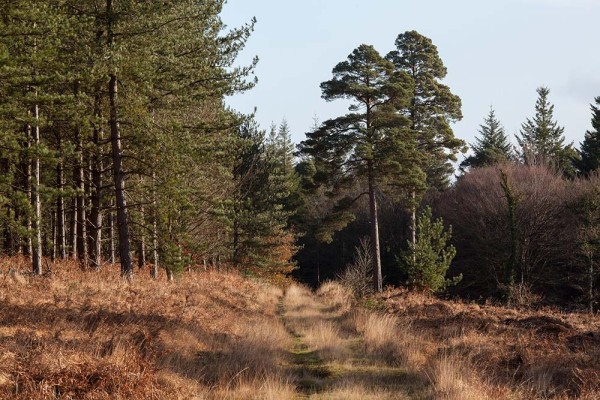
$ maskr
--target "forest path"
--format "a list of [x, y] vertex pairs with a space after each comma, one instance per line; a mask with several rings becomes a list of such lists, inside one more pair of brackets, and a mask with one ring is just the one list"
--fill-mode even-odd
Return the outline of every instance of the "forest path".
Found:
[[356, 313], [338, 305], [332, 305], [318, 297], [307, 289], [297, 286], [292, 286], [286, 290], [279, 306], [279, 314], [285, 328], [294, 339], [294, 345], [290, 352], [290, 362], [287, 367], [297, 388], [297, 398], [321, 400], [419, 399], [423, 398], [428, 384], [404, 368], [398, 367], [369, 353], [364, 343], [364, 336], [356, 327]]

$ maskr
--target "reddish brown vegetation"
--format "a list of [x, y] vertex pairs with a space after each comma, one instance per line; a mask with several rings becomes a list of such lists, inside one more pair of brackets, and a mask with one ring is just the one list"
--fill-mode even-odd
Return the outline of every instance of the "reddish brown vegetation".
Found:
[[388, 311], [397, 315], [403, 325], [409, 325], [423, 343], [421, 347], [429, 359], [434, 359], [442, 354], [461, 361], [475, 375], [470, 379], [481, 383], [484, 392], [495, 398], [574, 398], [597, 399], [600, 394], [600, 318], [578, 313], [568, 314], [552, 310], [534, 311], [519, 311], [502, 307], [443, 301], [430, 297], [397, 290], [387, 292], [384, 296], [384, 303]]
[[[259, 379], [262, 383], [274, 380], [267, 370], [276, 368], [277, 328], [263, 328], [273, 322], [277, 307], [277, 295], [271, 288], [250, 282], [235, 274], [204, 272], [186, 274], [184, 278], [171, 284], [153, 281], [146, 271], [136, 275], [132, 284], [123, 282], [116, 267], [97, 272], [82, 273], [74, 264], [56, 267], [48, 277], [34, 277], [7, 272], [9, 268], [16, 269], [26, 260], [4, 260], [0, 264], [0, 396], [4, 399], [16, 398], [41, 399], [53, 398], [136, 399], [198, 398], [224, 398], [227, 394], [218, 390], [232, 391], [254, 379]], [[269, 359], [262, 364], [243, 344], [249, 341]], [[236, 349], [247, 358], [247, 366], [235, 353]], [[270, 344], [266, 347], [253, 336], [259, 336]], [[239, 365], [227, 364], [234, 359]]]

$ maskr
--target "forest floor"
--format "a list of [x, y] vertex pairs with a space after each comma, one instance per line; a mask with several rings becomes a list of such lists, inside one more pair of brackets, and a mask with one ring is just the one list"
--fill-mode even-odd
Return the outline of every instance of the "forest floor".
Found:
[[284, 289], [236, 273], [199, 270], [185, 273], [173, 283], [152, 280], [147, 270], [138, 270], [132, 283], [120, 280], [118, 266], [108, 266], [99, 272], [81, 271], [74, 262], [53, 266], [53, 272], [42, 277], [30, 276], [26, 259], [0, 259], [0, 399], [204, 399], [208, 400], [367, 399], [476, 400], [485, 399], [600, 399], [600, 317], [576, 313], [562, 313], [552, 309], [528, 310], [441, 300], [431, 296], [395, 289], [359, 302], [337, 283], [326, 283], [316, 292], [295, 284]]

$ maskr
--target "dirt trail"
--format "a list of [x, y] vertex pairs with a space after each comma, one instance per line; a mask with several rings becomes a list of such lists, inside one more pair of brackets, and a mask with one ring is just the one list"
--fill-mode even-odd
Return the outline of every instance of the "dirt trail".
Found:
[[291, 352], [289, 369], [296, 385], [298, 399], [341, 399], [345, 400], [364, 399], [419, 399], [426, 398], [425, 393], [429, 384], [418, 375], [412, 374], [403, 367], [370, 353], [364, 343], [364, 336], [356, 326], [356, 317], [353, 312], [339, 305], [327, 304], [308, 290], [293, 285], [286, 292], [280, 303], [280, 317], [287, 330], [294, 339], [294, 346]]

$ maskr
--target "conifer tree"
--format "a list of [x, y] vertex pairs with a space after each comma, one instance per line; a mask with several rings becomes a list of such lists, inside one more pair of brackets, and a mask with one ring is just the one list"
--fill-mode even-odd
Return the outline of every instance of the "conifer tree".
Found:
[[479, 133], [481, 136], [477, 138], [475, 143], [471, 145], [474, 154], [465, 159], [461, 165], [462, 168], [469, 167], [482, 167], [496, 164], [505, 161], [513, 159], [513, 150], [511, 145], [502, 125], [496, 118], [494, 109], [491, 107], [488, 116], [484, 119], [484, 123], [480, 126]]
[[445, 231], [442, 219], [432, 220], [432, 211], [430, 207], [426, 207], [423, 212], [418, 218], [417, 223], [417, 239], [416, 243], [408, 242], [409, 250], [403, 258], [403, 266], [408, 276], [408, 283], [412, 286], [421, 289], [429, 290], [433, 292], [439, 291], [445, 288], [449, 285], [458, 283], [462, 277], [460, 276], [450, 279], [446, 279], [446, 273], [450, 265], [456, 254], [456, 250], [453, 246], [448, 244], [452, 234], [451, 227]]
[[[393, 64], [382, 57], [372, 46], [361, 45], [350, 54], [347, 60], [338, 64], [333, 70], [333, 79], [321, 83], [322, 97], [327, 100], [346, 99], [352, 101], [349, 114], [326, 121], [315, 131], [307, 133], [307, 139], [301, 143], [300, 148], [302, 153], [312, 156], [319, 177], [327, 180], [334, 190], [358, 179], [365, 179], [366, 189], [359, 197], [365, 194], [369, 196], [369, 201], [374, 287], [376, 291], [382, 291], [382, 283], [378, 215], [378, 192], [391, 183], [396, 177], [411, 176], [413, 165], [404, 161], [414, 157], [410, 143], [404, 140], [408, 120], [398, 111], [407, 106], [408, 94], [411, 90], [411, 81], [406, 73], [394, 70]], [[342, 215], [334, 222], [335, 228], [340, 229], [348, 222], [347, 216]], [[339, 208], [343, 209], [357, 199], [345, 199]]]
[[541, 164], [548, 163], [561, 169], [566, 176], [574, 176], [574, 170], [572, 162], [576, 155], [571, 144], [567, 145], [564, 144], [564, 127], [559, 126], [557, 121], [554, 120], [554, 105], [548, 102], [548, 97], [551, 90], [546, 87], [539, 87], [537, 90], [538, 96], [535, 107], [535, 115], [532, 120], [528, 118], [522, 125], [520, 134], [517, 138], [518, 143], [521, 148], [521, 156], [526, 164], [532, 164], [536, 165]]
[[592, 118], [592, 130], [585, 133], [585, 137], [578, 151], [580, 158], [576, 163], [577, 170], [584, 175], [588, 175], [593, 171], [597, 170], [600, 165], [600, 96], [595, 98], [595, 105], [591, 104]]
[[233, 260], [234, 265], [254, 273], [269, 275], [285, 275], [291, 271], [291, 258], [295, 251], [293, 244], [295, 238], [288, 228], [288, 221], [294, 210], [290, 207], [297, 190], [297, 181], [288, 149], [290, 135], [286, 124], [282, 124], [278, 132], [277, 127], [272, 127], [269, 138], [265, 138], [265, 132], [259, 129], [255, 121], [250, 121], [240, 128], [233, 173], [234, 182], [236, 186], [233, 198], [232, 212]]
[[440, 57], [437, 48], [430, 39], [415, 31], [408, 31], [399, 35], [395, 41], [396, 49], [388, 54], [386, 58], [394, 63], [397, 70], [402, 71], [410, 76], [414, 83], [413, 89], [410, 95], [410, 102], [405, 110], [410, 122], [410, 127], [421, 151], [425, 155], [423, 168], [427, 175], [427, 181], [430, 186], [441, 188], [448, 187], [449, 177], [454, 171], [451, 161], [456, 161], [456, 154], [464, 149], [465, 143], [454, 136], [451, 124], [462, 119], [461, 104], [460, 98], [451, 92], [449, 87], [440, 82], [447, 76], [447, 70]]

